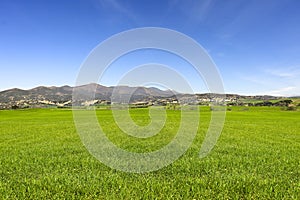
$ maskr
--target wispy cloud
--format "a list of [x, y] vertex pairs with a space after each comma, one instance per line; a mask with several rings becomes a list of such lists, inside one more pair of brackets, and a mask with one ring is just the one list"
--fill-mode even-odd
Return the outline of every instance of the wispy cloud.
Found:
[[294, 67], [286, 67], [288, 68], [278, 69], [267, 69], [266, 72], [268, 74], [279, 77], [284, 78], [292, 78], [299, 77], [300, 75], [300, 68]]
[[298, 91], [297, 87], [293, 86], [289, 86], [287, 87], [281, 88], [271, 91], [266, 92], [266, 94], [272, 95], [275, 96], [291, 96], [299, 94], [299, 89]]
[[265, 67], [256, 67], [254, 71], [256, 73], [246, 74], [240, 74], [239, 78], [249, 83], [245, 85], [252, 85], [252, 93], [263, 95], [284, 96], [295, 96], [300, 95], [300, 78], [299, 80], [300, 72], [300, 68], [295, 67], [275, 68], [271, 68], [259, 70]]
[[124, 1], [112, 0], [101, 0], [99, 1], [101, 5], [105, 7], [105, 6], [109, 6], [117, 12], [118, 12], [129, 18], [131, 20], [135, 22], [137, 22], [137, 18], [130, 9], [128, 9], [122, 2]]
[[212, 9], [215, 3], [215, 1], [213, 0], [205, 0], [201, 1], [176, 1], [169, 5], [169, 7], [173, 7], [174, 8], [175, 6], [179, 8], [183, 14], [189, 17], [189, 20], [193, 22], [194, 23], [201, 22], [205, 20], [209, 13]]
[[224, 43], [226, 45], [231, 46], [233, 44], [232, 41], [231, 41], [234, 36], [234, 35], [235, 34], [231, 33], [225, 32], [227, 33], [220, 33], [216, 34], [216, 37], [222, 41], [222, 43]]
[[240, 78], [243, 80], [248, 81], [253, 83], [258, 84], [264, 85], [268, 83], [268, 81], [266, 79], [259, 76], [249, 75], [240, 75]]
[[300, 74], [300, 67], [281, 67], [283, 68], [279, 68], [269, 69], [265, 70], [267, 76], [274, 80], [273, 81], [272, 87], [273, 86], [279, 88], [269, 92], [269, 94], [280, 96], [291, 96], [300, 95], [300, 78], [299, 80]]
[[205, 19], [207, 15], [213, 6], [214, 5], [214, 1], [210, 0], [207, 0], [203, 1], [198, 1], [202, 3], [201, 4], [196, 6], [195, 8], [196, 8], [194, 15], [197, 19], [197, 20], [201, 21]]

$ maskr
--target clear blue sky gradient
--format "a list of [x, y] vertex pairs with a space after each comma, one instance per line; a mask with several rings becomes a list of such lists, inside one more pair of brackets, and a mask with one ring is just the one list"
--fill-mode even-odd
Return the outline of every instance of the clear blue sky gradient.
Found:
[[[226, 1], [220, 0], [183, 0], [167, 1], [139, 0], [133, 1], [97, 0], [0, 0], [0, 65], [1, 69], [0, 90], [17, 87], [27, 89], [42, 85], [49, 86], [74, 85], [80, 66], [91, 50], [104, 40], [117, 33], [133, 28], [153, 26], [169, 28], [183, 33], [193, 38], [205, 48], [216, 64], [222, 76], [226, 93], [286, 95], [300, 95], [300, 1], [296, 0], [230, 0]], [[131, 69], [129, 65], [152, 61], [167, 63], [171, 64], [177, 71], [188, 74], [193, 74], [183, 62], [172, 62], [169, 56], [159, 56], [162, 60], [156, 60], [155, 55], [160, 52], [148, 52], [137, 53], [136, 57], [131, 56], [121, 64], [128, 63], [127, 69]], [[122, 71], [113, 66], [101, 83], [108, 85], [114, 85]], [[196, 92], [204, 92], [202, 81], [191, 75], [190, 80]], [[136, 63], [130, 61], [137, 59]]]

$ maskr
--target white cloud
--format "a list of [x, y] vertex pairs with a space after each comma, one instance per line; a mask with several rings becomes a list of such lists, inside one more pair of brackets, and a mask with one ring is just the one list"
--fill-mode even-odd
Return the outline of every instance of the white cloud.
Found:
[[[285, 68], [276, 68], [270, 69], [272, 68], [266, 69], [261, 71], [257, 70], [253, 73], [245, 75], [241, 75], [238, 77], [245, 81], [245, 86], [250, 89], [246, 92], [259, 95], [287, 96], [300, 96], [300, 68], [294, 67], [287, 67]], [[262, 68], [264, 67], [259, 67]]]
[[284, 78], [294, 78], [300, 76], [300, 68], [294, 67], [286, 67], [288, 68], [278, 69], [267, 69], [266, 72], [268, 74], [279, 77]]
[[299, 89], [297, 87], [293, 86], [289, 86], [287, 87], [281, 88], [271, 91], [265, 93], [271, 95], [276, 96], [293, 96], [299, 94]]

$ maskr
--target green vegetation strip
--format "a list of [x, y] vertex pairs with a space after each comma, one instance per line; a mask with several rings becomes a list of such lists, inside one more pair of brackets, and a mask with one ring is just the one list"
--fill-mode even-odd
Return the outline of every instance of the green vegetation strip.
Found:
[[[133, 174], [117, 171], [104, 165], [90, 155], [82, 144], [76, 131], [72, 117], [72, 111], [61, 109], [47, 109], [12, 110], [0, 111], [0, 199], [205, 199], [300, 199], [300, 111], [284, 111], [277, 107], [232, 107], [228, 112], [223, 132], [216, 146], [209, 156], [203, 159], [198, 158], [199, 150], [209, 124], [211, 110], [207, 107], [200, 107], [200, 125], [197, 137], [189, 150], [181, 158], [170, 165], [158, 171], [142, 174]], [[129, 151], [138, 152], [152, 151], [160, 148], [170, 142], [176, 133], [180, 120], [180, 110], [167, 110], [168, 117], [165, 126], [159, 134], [147, 139], [138, 139], [127, 136], [118, 128], [113, 119], [111, 110], [98, 110], [97, 114], [101, 125], [106, 132], [108, 137], [118, 146]], [[148, 109], [135, 109], [129, 112], [138, 125], [149, 124]]]

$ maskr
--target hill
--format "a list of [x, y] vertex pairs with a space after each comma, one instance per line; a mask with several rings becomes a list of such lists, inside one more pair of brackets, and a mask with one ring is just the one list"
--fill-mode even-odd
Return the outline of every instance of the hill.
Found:
[[0, 108], [4, 109], [6, 108], [10, 108], [15, 105], [23, 107], [35, 105], [35, 106], [43, 104], [52, 105], [64, 105], [72, 103], [72, 98], [73, 90], [76, 89], [76, 91], [81, 91], [85, 93], [95, 92], [95, 99], [108, 102], [111, 101], [112, 94], [120, 101], [126, 100], [130, 95], [130, 102], [147, 101], [159, 98], [165, 98], [173, 96], [177, 93], [169, 90], [164, 91], [157, 88], [151, 87], [150, 88], [144, 87], [115, 86], [109, 87], [93, 83], [89, 84], [75, 87], [67, 86], [67, 85], [59, 87], [54, 86], [50, 87], [40, 86], [32, 89], [26, 90], [15, 88], [3, 91], [0, 92]]
[[[106, 86], [92, 83], [89, 84], [73, 87], [67, 85], [59, 87], [54, 86], [50, 87], [40, 86], [32, 89], [26, 90], [15, 88], [3, 91], [0, 92], [0, 109], [22, 108], [35, 107], [47, 107], [51, 106], [62, 107], [70, 106], [74, 103], [78, 105], [88, 106], [92, 105], [116, 103], [125, 103], [129, 102], [130, 104], [147, 106], [152, 105], [162, 105], [164, 106], [170, 103], [175, 103], [199, 105], [208, 105], [214, 102], [225, 104], [229, 106], [239, 105], [242, 106], [288, 106], [292, 103], [295, 107], [300, 105], [299, 98], [295, 98], [278, 97], [266, 95], [252, 96], [246, 96], [235, 94], [223, 94], [225, 95], [211, 93], [195, 94], [184, 94], [169, 90], [163, 90], [153, 87], [141, 87], [119, 86]], [[72, 99], [73, 91], [76, 91], [80, 98]], [[92, 98], [86, 94], [93, 94], [96, 95]]]

